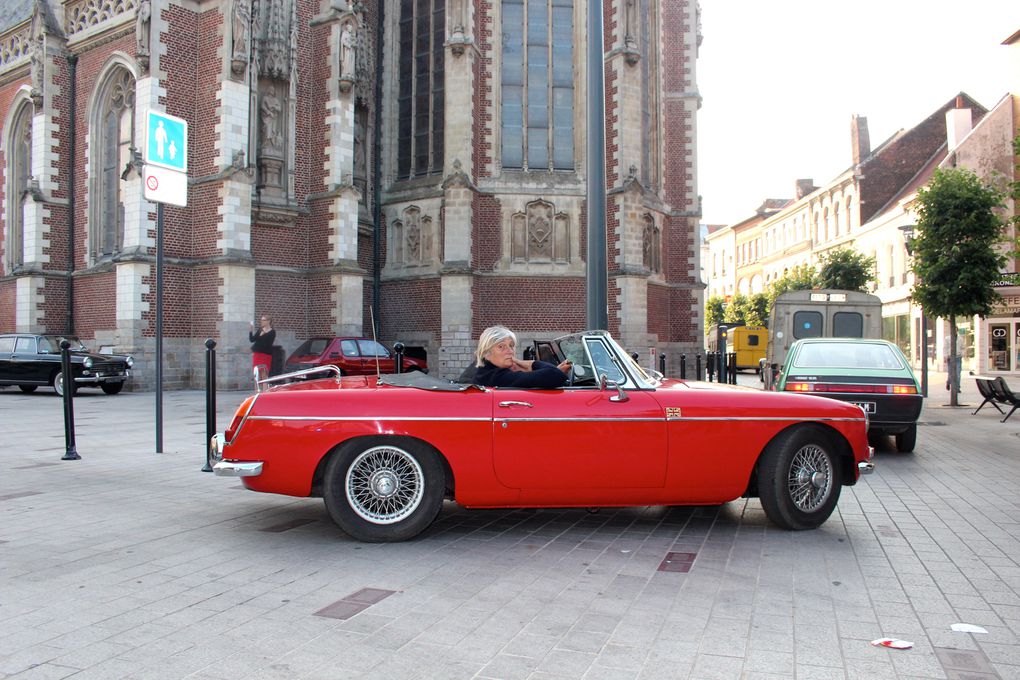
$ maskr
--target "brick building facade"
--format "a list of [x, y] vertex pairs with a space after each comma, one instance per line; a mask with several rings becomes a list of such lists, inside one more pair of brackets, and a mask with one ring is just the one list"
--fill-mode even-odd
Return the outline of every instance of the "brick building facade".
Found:
[[[347, 4], [338, 0], [12, 0], [0, 13], [0, 331], [74, 332], [92, 345], [110, 346], [137, 357], [136, 387], [154, 384], [156, 207], [144, 198], [142, 152], [147, 111], [165, 112], [188, 120], [188, 207], [165, 206], [164, 377], [167, 387], [198, 387], [203, 377], [205, 338], [218, 340], [220, 387], [248, 384], [248, 322], [269, 313], [287, 352], [309, 335], [370, 334], [374, 318], [381, 340], [398, 340], [425, 353], [438, 375], [455, 376], [470, 359], [479, 331], [497, 322], [515, 329], [524, 341], [580, 330], [585, 326], [586, 173], [585, 152], [585, 4], [577, 0], [415, 0]], [[699, 18], [695, 0], [608, 0], [605, 4], [608, 289], [610, 329], [633, 351], [679, 354], [700, 345], [702, 298], [696, 233], [700, 215], [695, 152]]]

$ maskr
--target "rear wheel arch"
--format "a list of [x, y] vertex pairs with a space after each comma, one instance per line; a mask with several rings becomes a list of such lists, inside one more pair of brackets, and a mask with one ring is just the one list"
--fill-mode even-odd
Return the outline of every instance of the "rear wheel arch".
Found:
[[418, 438], [403, 436], [372, 435], [353, 438], [336, 447], [324, 469], [322, 487], [326, 508], [334, 522], [352, 538], [369, 542], [388, 542], [412, 539], [428, 528], [439, 514], [446, 492], [446, 470], [441, 453], [430, 444]]
[[407, 435], [372, 435], [355, 436], [337, 444], [323, 455], [319, 461], [313, 474], [311, 496], [321, 497], [323, 492], [323, 484], [327, 468], [332, 458], [338, 455], [345, 446], [357, 446], [372, 443], [368, 440], [384, 441], [396, 445], [409, 441], [429, 447], [435, 451], [444, 470], [445, 481], [448, 493], [453, 491], [455, 480], [451, 466], [443, 453], [428, 441]]

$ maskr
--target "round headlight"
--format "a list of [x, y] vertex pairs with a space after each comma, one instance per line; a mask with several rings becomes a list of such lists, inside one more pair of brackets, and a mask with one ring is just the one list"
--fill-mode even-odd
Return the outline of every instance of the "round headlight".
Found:
[[93, 361], [91, 357], [86, 357], [83, 362], [84, 367], [88, 369], [92, 367], [93, 363]]
[[126, 364], [128, 368], [132, 368], [134, 363], [132, 356], [128, 356], [126, 360]]

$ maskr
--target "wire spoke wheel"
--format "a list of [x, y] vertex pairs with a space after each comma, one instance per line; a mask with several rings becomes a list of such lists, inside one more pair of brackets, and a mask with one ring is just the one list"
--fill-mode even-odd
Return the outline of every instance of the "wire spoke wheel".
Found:
[[408, 452], [394, 446], [377, 446], [364, 451], [355, 458], [348, 469], [345, 481], [345, 493], [351, 508], [362, 519], [375, 524], [391, 524], [399, 522], [411, 515], [421, 504], [425, 491], [425, 475], [417, 460]]
[[788, 491], [795, 506], [802, 511], [809, 512], [817, 509], [827, 500], [832, 491], [834, 481], [832, 464], [830, 458], [822, 448], [814, 444], [809, 444], [800, 448], [794, 455], [788, 473]]
[[791, 530], [813, 529], [825, 522], [833, 512], [840, 496], [845, 462], [841, 460], [839, 440], [821, 426], [809, 425], [787, 429], [775, 437], [764, 450], [758, 464], [758, 494], [764, 510], [769, 519], [778, 526]]

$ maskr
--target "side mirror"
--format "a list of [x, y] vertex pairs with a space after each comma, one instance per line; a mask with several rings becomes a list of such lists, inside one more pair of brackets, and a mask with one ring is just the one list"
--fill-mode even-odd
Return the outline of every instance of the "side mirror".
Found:
[[629, 398], [619, 383], [608, 378], [607, 374], [603, 373], [599, 375], [599, 383], [600, 391], [605, 391], [609, 388], [614, 388], [617, 390], [617, 394], [608, 398], [612, 402], [625, 402], [629, 400]]

